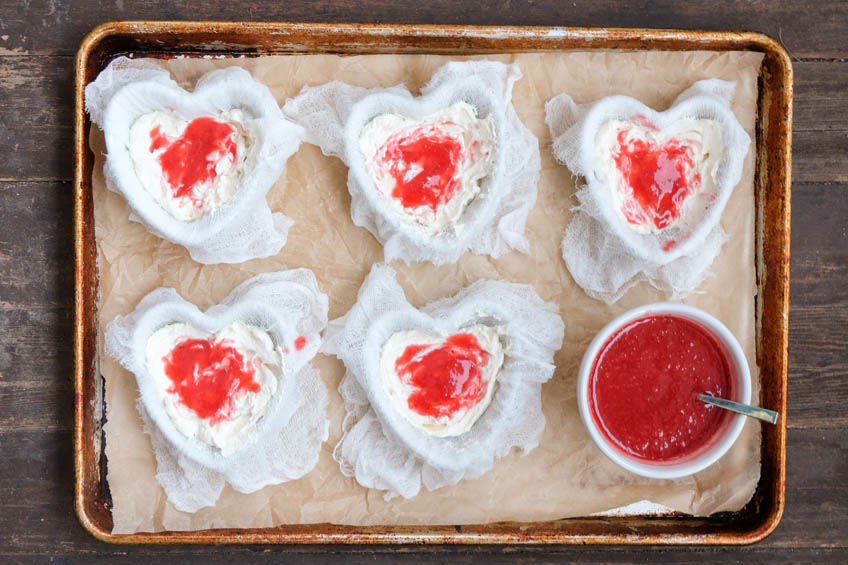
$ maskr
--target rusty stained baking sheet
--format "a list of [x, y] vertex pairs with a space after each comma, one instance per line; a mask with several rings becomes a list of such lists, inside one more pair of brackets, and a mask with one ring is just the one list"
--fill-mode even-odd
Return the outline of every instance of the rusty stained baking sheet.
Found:
[[102, 380], [97, 369], [96, 342], [97, 279], [91, 179], [94, 159], [88, 147], [90, 123], [84, 111], [83, 91], [112, 57], [123, 54], [147, 56], [206, 55], [249, 55], [299, 53], [430, 53], [466, 55], [487, 53], [606, 49], [756, 51], [765, 54], [760, 75], [755, 183], [757, 280], [757, 363], [761, 370], [761, 402], [785, 414], [787, 375], [792, 84], [792, 68], [786, 51], [774, 40], [758, 33], [679, 31], [672, 30], [328, 24], [182, 22], [114, 22], [97, 27], [83, 41], [76, 60], [75, 167], [75, 434], [75, 506], [82, 525], [95, 537], [113, 543], [561, 543], [636, 544], [741, 544], [759, 541], [775, 529], [784, 509], [786, 421], [763, 429], [761, 478], [753, 498], [742, 511], [701, 518], [675, 514], [660, 516], [599, 516], [530, 523], [507, 522], [464, 526], [340, 526], [329, 524], [289, 525], [259, 529], [225, 529], [177, 532], [113, 534], [110, 501], [101, 446]]

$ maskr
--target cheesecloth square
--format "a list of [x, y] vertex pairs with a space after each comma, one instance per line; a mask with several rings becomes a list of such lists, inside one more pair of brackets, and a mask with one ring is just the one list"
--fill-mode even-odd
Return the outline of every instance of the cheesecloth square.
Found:
[[[437, 300], [418, 310], [408, 303], [391, 267], [379, 263], [373, 267], [359, 292], [357, 303], [345, 316], [331, 322], [325, 334], [322, 352], [334, 355], [344, 361], [347, 371], [338, 389], [346, 406], [342, 438], [335, 448], [334, 456], [345, 476], [353, 476], [365, 487], [385, 490], [387, 499], [397, 495], [410, 499], [418, 493], [422, 485], [431, 490], [481, 476], [492, 468], [495, 458], [502, 457], [516, 447], [526, 454], [537, 446], [545, 424], [541, 403], [542, 386], [554, 373], [553, 355], [561, 345], [565, 328], [556, 305], [542, 301], [531, 286], [499, 281], [481, 280], [465, 288], [454, 297]], [[497, 387], [492, 402], [468, 432], [454, 437], [435, 438], [408, 422], [394, 407], [378, 373], [382, 346], [395, 332], [425, 327], [450, 334], [472, 323], [496, 324], [502, 328], [506, 343], [504, 364], [497, 377]]]
[[[483, 60], [448, 63], [437, 69], [417, 99], [403, 86], [368, 89], [336, 81], [315, 87], [304, 87], [297, 97], [286, 102], [282, 110], [287, 117], [304, 128], [304, 140], [319, 146], [325, 155], [341, 158], [349, 168], [348, 189], [351, 195], [351, 216], [355, 224], [368, 230], [384, 245], [385, 260], [399, 258], [407, 261], [429, 261], [439, 264], [454, 262], [466, 251], [498, 257], [513, 249], [529, 254], [529, 243], [524, 233], [527, 216], [535, 203], [541, 164], [537, 139], [520, 121], [511, 102], [513, 84], [522, 76], [518, 66]], [[377, 115], [391, 113], [421, 117], [459, 101], [467, 102], [476, 109], [479, 117], [492, 116], [496, 134], [493, 172], [481, 182], [481, 192], [472, 200], [457, 223], [455, 230], [433, 235], [413, 220], [402, 218], [391, 208], [383, 195], [378, 193], [366, 171], [358, 140], [362, 128]]]
[[[546, 103], [546, 118], [553, 140], [553, 152], [557, 159], [585, 182], [576, 193], [578, 201], [562, 242], [562, 255], [574, 280], [590, 296], [613, 304], [630, 288], [643, 280], [670, 294], [672, 299], [680, 299], [693, 292], [708, 275], [708, 270], [727, 238], [720, 224], [720, 216], [734, 188], [741, 179], [743, 162], [750, 144], [750, 139], [729, 108], [736, 83], [712, 79], [697, 82], [681, 94], [665, 112], [656, 112], [634, 99], [624, 96], [610, 96], [590, 104], [578, 105], [565, 93]], [[593, 146], [599, 127], [611, 119], [627, 120], [639, 113], [662, 127], [679, 118], [701, 118], [713, 120], [721, 126], [725, 151], [716, 173], [717, 196], [704, 216], [690, 232], [676, 235], [681, 243], [669, 248], [664, 239], [653, 234], [639, 234], [627, 228], [615, 213], [611, 189], [601, 180], [601, 158]]]
[[[226, 482], [240, 492], [250, 493], [266, 486], [300, 478], [317, 464], [321, 444], [328, 438], [329, 423], [326, 418], [327, 391], [318, 373], [309, 363], [320, 347], [320, 332], [327, 324], [328, 298], [318, 288], [314, 275], [305, 268], [257, 275], [236, 287], [225, 300], [203, 313], [171, 289], [160, 288], [145, 296], [131, 314], [117, 317], [106, 326], [105, 352], [136, 376], [140, 395], [137, 407], [152, 443], [157, 461], [157, 479], [176, 508], [190, 513], [215, 504]], [[157, 330], [172, 323], [184, 322], [213, 333], [235, 321], [256, 326], [268, 332], [275, 344], [290, 349], [284, 359], [284, 369], [276, 392], [265, 414], [243, 446], [228, 456], [195, 438], [188, 438], [177, 430], [164, 408], [164, 391], [158, 390], [146, 366], [145, 350], [148, 339]], [[306, 338], [306, 345], [299, 350], [292, 345], [299, 336]]]
[[[104, 131], [107, 149], [104, 173], [108, 189], [123, 194], [131, 208], [130, 220], [143, 222], [152, 233], [185, 247], [195, 261], [202, 263], [236, 263], [277, 254], [285, 243], [292, 220], [281, 213], [272, 213], [266, 201], [266, 193], [282, 174], [287, 160], [299, 147], [302, 131], [284, 118], [273, 96], [266, 86], [254, 80], [247, 71], [237, 67], [214, 70], [201, 77], [191, 94], [180, 88], [167, 71], [147, 60], [119, 57], [111, 62], [85, 90], [85, 107], [93, 122]], [[253, 136], [247, 151], [248, 161], [239, 192], [218, 209], [191, 222], [183, 221], [173, 217], [156, 203], [140, 182], [127, 148], [130, 128], [139, 116], [165, 108], [173, 108], [184, 119], [216, 114], [231, 109], [242, 109], [247, 117], [245, 124]]]

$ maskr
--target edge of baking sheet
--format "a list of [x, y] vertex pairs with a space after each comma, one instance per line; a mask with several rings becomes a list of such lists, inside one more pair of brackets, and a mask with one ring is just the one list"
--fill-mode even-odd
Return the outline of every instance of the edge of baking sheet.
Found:
[[[746, 544], [760, 541], [775, 529], [783, 515], [785, 500], [786, 417], [793, 72], [788, 52], [775, 40], [761, 33], [745, 32], [598, 28], [290, 23], [186, 22], [110, 22], [93, 29], [82, 41], [75, 63], [74, 210], [75, 267], [74, 382], [74, 491], [75, 510], [83, 527], [100, 541], [123, 544], [333, 543], [462, 544]], [[84, 88], [112, 56], [137, 51], [167, 54], [190, 53], [254, 54], [296, 52], [387, 52], [480, 53], [600, 48], [676, 50], [751, 50], [765, 53], [760, 77], [755, 184], [757, 281], [757, 360], [761, 370], [761, 403], [783, 414], [778, 425], [763, 428], [762, 475], [753, 499], [742, 511], [701, 518], [679, 515], [653, 516], [601, 516], [532, 523], [509, 522], [464, 526], [339, 526], [330, 524], [284, 525], [273, 528], [113, 534], [108, 484], [100, 473], [106, 459], [101, 451], [102, 381], [97, 368], [96, 345], [97, 274], [91, 181], [94, 160], [88, 147], [89, 118], [84, 110]]]

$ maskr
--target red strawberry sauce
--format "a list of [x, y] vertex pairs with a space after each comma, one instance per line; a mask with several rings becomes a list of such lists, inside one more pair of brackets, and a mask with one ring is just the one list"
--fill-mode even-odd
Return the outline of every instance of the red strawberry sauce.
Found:
[[662, 145], [649, 144], [639, 139], [628, 139], [629, 129], [623, 129], [617, 136], [618, 145], [613, 154], [616, 165], [625, 182], [632, 190], [631, 198], [636, 202], [636, 207], [625, 206], [622, 211], [629, 222], [636, 225], [651, 222], [658, 229], [663, 229], [678, 219], [682, 205], [687, 196], [698, 191], [701, 184], [701, 176], [696, 170], [691, 148], [673, 139]]
[[408, 403], [409, 408], [419, 414], [436, 418], [444, 416], [450, 417], [459, 410], [471, 408], [484, 398], [489, 384], [482, 380], [480, 368], [488, 363], [488, 353], [480, 347], [477, 338], [471, 334], [452, 334], [442, 345], [409, 345], [395, 363], [396, 372], [403, 382], [411, 385], [417, 389], [409, 396]]
[[175, 139], [165, 136], [157, 125], [150, 133], [151, 143], [149, 150], [151, 153], [164, 148], [158, 159], [164, 175], [176, 198], [188, 197], [196, 208], [202, 208], [202, 200], [194, 192], [195, 187], [212, 183], [217, 176], [216, 165], [228, 153], [234, 163], [236, 156], [236, 144], [234, 140], [235, 130], [232, 125], [220, 122], [208, 117], [201, 117], [190, 122], [181, 136]]
[[436, 126], [430, 125], [417, 128], [412, 131], [405, 130], [390, 137], [377, 152], [381, 166], [396, 182], [392, 195], [406, 208], [414, 209], [426, 205], [435, 212], [437, 208], [450, 200], [456, 189], [458, 182], [458, 168], [462, 155], [462, 147], [460, 141], [443, 133]]
[[246, 392], [259, 392], [260, 386], [254, 379], [256, 368], [245, 360], [242, 354], [226, 340], [214, 342], [206, 339], [184, 338], [163, 358], [165, 374], [171, 380], [172, 385], [168, 392], [177, 394], [181, 402], [196, 413], [202, 419], [208, 419], [212, 425], [231, 417], [233, 401]]
[[734, 369], [725, 349], [713, 335], [699, 324], [682, 317], [671, 315], [649, 315], [631, 322], [613, 334], [603, 346], [595, 360], [590, 379], [588, 395], [592, 416], [601, 433], [622, 452], [638, 459], [661, 462], [668, 462], [685, 458], [707, 445], [728, 420], [726, 411], [705, 404], [697, 399], [698, 393], [708, 393], [718, 397], [733, 398]]

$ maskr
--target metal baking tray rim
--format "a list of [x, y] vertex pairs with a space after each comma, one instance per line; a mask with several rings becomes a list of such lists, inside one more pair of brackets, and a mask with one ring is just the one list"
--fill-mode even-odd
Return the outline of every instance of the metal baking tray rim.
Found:
[[[94, 538], [114, 544], [261, 544], [284, 543], [317, 544], [341, 543], [422, 544], [749, 544], [762, 540], [777, 527], [785, 508], [786, 405], [789, 292], [789, 250], [791, 197], [792, 67], [789, 55], [780, 43], [765, 34], [749, 32], [609, 28], [370, 24], [127, 21], [105, 23], [92, 30], [82, 41], [75, 61], [74, 210], [75, 265], [74, 379], [74, 506], [81, 524]], [[677, 516], [576, 518], [537, 523], [508, 522], [469, 526], [388, 526], [358, 527], [327, 524], [285, 525], [273, 528], [112, 534], [109, 501], [103, 498], [106, 477], [101, 477], [98, 445], [100, 421], [94, 419], [99, 382], [96, 357], [97, 271], [90, 178], [94, 163], [88, 147], [89, 120], [84, 110], [84, 88], [107, 59], [152, 40], [163, 53], [225, 52], [234, 54], [378, 52], [508, 52], [577, 49], [752, 50], [765, 53], [760, 80], [755, 183], [757, 223], [757, 359], [764, 382], [761, 393], [769, 406], [784, 414], [778, 425], [763, 430], [763, 474], [753, 499], [743, 511], [699, 518]], [[173, 49], [178, 40], [195, 39], [194, 48]], [[287, 49], [274, 48], [287, 41]]]

